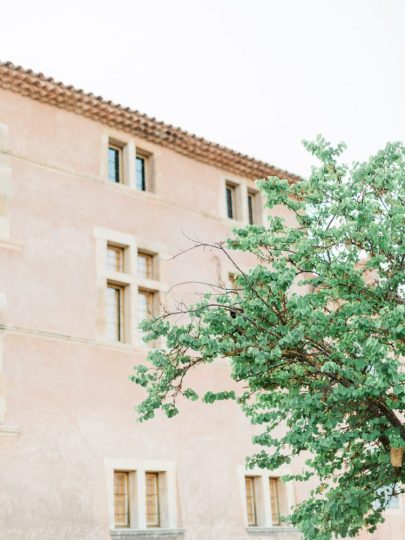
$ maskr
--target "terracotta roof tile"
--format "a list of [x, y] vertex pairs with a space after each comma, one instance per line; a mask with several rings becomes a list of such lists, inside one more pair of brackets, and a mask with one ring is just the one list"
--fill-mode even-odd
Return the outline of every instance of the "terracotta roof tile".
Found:
[[274, 176], [285, 178], [292, 182], [298, 181], [300, 177], [266, 163], [189, 133], [181, 129], [157, 120], [137, 111], [106, 100], [99, 96], [81, 90], [46, 77], [41, 73], [35, 73], [31, 70], [26, 70], [9, 62], [0, 63], [0, 87], [20, 94], [27, 97], [79, 114], [171, 149], [179, 153], [241, 176], [252, 179]]

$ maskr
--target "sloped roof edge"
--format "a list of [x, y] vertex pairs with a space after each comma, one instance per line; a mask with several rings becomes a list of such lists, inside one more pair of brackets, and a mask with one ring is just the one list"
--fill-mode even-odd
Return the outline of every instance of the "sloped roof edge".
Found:
[[159, 121], [142, 113], [105, 100], [101, 97], [56, 81], [52, 78], [45, 77], [42, 73], [35, 73], [31, 70], [27, 70], [10, 62], [0, 63], [0, 87], [41, 102], [49, 104], [78, 114], [168, 148], [189, 157], [246, 178], [255, 179], [276, 176], [287, 179], [292, 182], [299, 181], [300, 177], [274, 166], [189, 133], [182, 129]]

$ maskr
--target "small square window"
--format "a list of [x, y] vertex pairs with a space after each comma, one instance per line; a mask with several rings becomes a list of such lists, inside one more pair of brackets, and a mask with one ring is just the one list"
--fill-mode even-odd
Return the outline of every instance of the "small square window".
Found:
[[[108, 468], [112, 476], [108, 475], [108, 480], [110, 487], [108, 495], [108, 506], [110, 510], [109, 516], [115, 529], [122, 529], [127, 528], [127, 533], [122, 532], [123, 537], [130, 533], [130, 537], [148, 536], [146, 529], [154, 529], [163, 528], [166, 534], [177, 527], [176, 510], [177, 503], [175, 473], [172, 462], [156, 462], [148, 461], [148, 465], [137, 460], [131, 460], [125, 459], [125, 468], [121, 468], [123, 460], [117, 460], [117, 467], [113, 469]], [[167, 536], [176, 536], [175, 531]]]
[[108, 149], [108, 177], [109, 181], [116, 183], [123, 183], [123, 169], [122, 148], [116, 145], [110, 143]]
[[107, 338], [111, 341], [123, 341], [124, 335], [124, 320], [123, 322], [124, 314], [123, 303], [124, 287], [109, 283], [108, 282], [106, 290], [106, 322]]
[[138, 277], [142, 279], [154, 279], [153, 264], [154, 256], [143, 252], [138, 252], [138, 260], [137, 265], [138, 273]]
[[129, 473], [124, 471], [114, 471], [114, 521], [115, 527], [130, 527], [130, 513], [129, 509], [130, 505], [129, 502], [130, 497], [129, 490]]
[[124, 272], [124, 249], [118, 246], [108, 245], [107, 248], [107, 270], [115, 272]]
[[145, 476], [146, 490], [146, 523], [147, 527], [160, 527], [159, 504], [159, 474], [154, 472], [146, 472]]

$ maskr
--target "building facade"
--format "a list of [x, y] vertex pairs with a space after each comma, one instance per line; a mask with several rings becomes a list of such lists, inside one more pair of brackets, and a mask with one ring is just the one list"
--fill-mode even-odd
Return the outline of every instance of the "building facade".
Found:
[[[300, 534], [280, 522], [279, 516], [306, 496], [309, 486], [282, 483], [280, 476], [294, 469], [268, 472], [244, 470], [245, 457], [256, 451], [250, 442], [254, 430], [234, 403], [220, 403], [212, 407], [196, 403], [182, 403], [182, 414], [170, 421], [160, 415], [148, 423], [138, 424], [134, 408], [143, 398], [142, 390], [128, 380], [134, 366], [144, 361], [148, 350], [138, 327], [139, 321], [162, 310], [162, 305], [196, 300], [207, 284], [231, 285], [233, 268], [213, 251], [190, 251], [179, 257], [172, 257], [190, 246], [192, 239], [214, 242], [225, 239], [235, 224], [259, 223], [266, 217], [253, 179], [279, 173], [295, 182], [297, 178], [271, 166], [196, 137], [181, 130], [9, 64], [0, 64], [0, 540], [77, 540], [138, 539], [197, 540], [298, 539]], [[228, 365], [220, 361], [193, 375], [196, 389], [222, 389], [230, 385]], [[405, 523], [401, 501], [397, 500], [387, 512], [388, 521], [373, 536], [362, 535], [375, 540], [400, 539]], [[246, 255], [240, 255], [237, 262], [246, 268], [254, 262]]]

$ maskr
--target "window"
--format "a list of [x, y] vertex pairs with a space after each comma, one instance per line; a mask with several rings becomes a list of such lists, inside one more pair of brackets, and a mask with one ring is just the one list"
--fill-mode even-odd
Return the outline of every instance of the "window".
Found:
[[237, 288], [236, 277], [234, 273], [229, 273], [228, 276], [228, 281], [229, 287], [227, 287], [231, 289], [235, 289]]
[[227, 217], [231, 219], [236, 219], [236, 188], [233, 184], [227, 183], [226, 184], [226, 199]]
[[254, 470], [253, 474], [249, 474], [241, 467], [243, 483], [243, 491], [245, 522], [248, 527], [274, 527], [287, 526], [282, 520], [282, 516], [288, 515], [292, 504], [292, 494], [290, 489], [283, 483], [279, 477], [270, 476], [259, 469]]
[[109, 244], [107, 246], [107, 270], [114, 272], [123, 272], [124, 266], [124, 249], [120, 247]]
[[138, 254], [137, 266], [138, 274], [138, 278], [145, 279], [154, 279], [153, 264], [154, 256], [144, 252], [139, 251]]
[[144, 155], [136, 154], [136, 189], [140, 191], [147, 191], [147, 159]]
[[280, 519], [279, 496], [280, 486], [279, 488], [280, 479], [273, 477], [269, 478], [270, 496], [272, 523], [275, 527], [281, 524]]
[[135, 186], [138, 191], [152, 191], [152, 167], [153, 163], [151, 154], [142, 150], [137, 149], [136, 153], [135, 166]]
[[138, 292], [138, 319], [139, 323], [145, 319], [153, 318], [154, 313], [154, 297], [156, 293], [151, 292], [140, 289]]
[[256, 506], [254, 486], [254, 477], [245, 477], [246, 502], [247, 514], [247, 518], [248, 526], [257, 526], [256, 510]]
[[106, 296], [106, 316], [107, 338], [111, 341], [123, 341], [124, 336], [123, 329], [123, 294], [124, 288], [121, 286], [107, 283]]
[[159, 474], [154, 472], [146, 472], [145, 477], [146, 486], [145, 490], [146, 496], [146, 523], [147, 527], [159, 527], [160, 523], [159, 518]]
[[108, 149], [108, 177], [109, 181], [117, 183], [121, 183], [123, 180], [123, 169], [122, 148], [114, 144], [110, 143]]
[[129, 473], [121, 471], [114, 471], [114, 521], [115, 527], [130, 527], [129, 499]]
[[247, 213], [248, 220], [249, 225], [258, 224], [261, 222], [260, 196], [259, 192], [254, 191], [252, 190], [248, 190], [247, 198], [248, 214]]
[[[137, 319], [139, 333], [140, 343], [144, 343], [144, 333], [139, 327], [140, 324], [143, 320], [152, 318], [156, 315], [157, 309], [157, 304], [159, 297], [159, 292], [163, 289], [162, 285], [158, 280], [158, 256], [146, 250], [138, 250], [137, 259], [137, 272], [138, 288], [137, 311]], [[157, 342], [149, 342], [149, 346], [153, 347], [157, 346]]]
[[176, 469], [174, 461], [166, 461], [123, 459], [108, 459], [104, 461], [106, 468], [108, 489], [107, 494], [109, 514], [109, 522], [111, 529], [127, 528], [124, 534], [131, 536], [130, 532], [134, 531], [133, 537], [137, 536], [136, 531], [156, 528], [174, 529], [178, 526], [177, 517]]
[[248, 204], [248, 223], [252, 225], [253, 223], [254, 225], [254, 196], [250, 193], [248, 193], [248, 200], [247, 198]]

